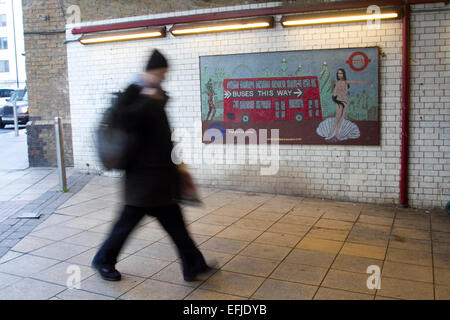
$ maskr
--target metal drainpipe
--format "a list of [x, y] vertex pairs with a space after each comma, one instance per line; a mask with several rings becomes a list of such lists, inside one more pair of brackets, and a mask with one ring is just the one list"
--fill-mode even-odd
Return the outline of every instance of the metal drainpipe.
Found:
[[408, 168], [409, 146], [409, 113], [410, 77], [409, 62], [410, 40], [409, 34], [410, 30], [410, 5], [405, 3], [403, 7], [402, 30], [402, 40], [403, 44], [402, 53], [402, 86], [401, 90], [402, 112], [402, 125], [401, 148], [401, 160], [400, 185], [399, 206], [404, 207], [408, 207]]

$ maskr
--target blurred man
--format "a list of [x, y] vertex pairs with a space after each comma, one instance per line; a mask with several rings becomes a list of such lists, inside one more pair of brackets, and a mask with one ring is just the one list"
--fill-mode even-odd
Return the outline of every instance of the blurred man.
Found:
[[194, 281], [199, 274], [212, 270], [206, 263], [202, 254], [197, 248], [187, 231], [180, 208], [176, 201], [180, 194], [180, 175], [176, 165], [171, 161], [172, 144], [170, 127], [164, 108], [168, 100], [167, 94], [161, 87], [161, 83], [165, 78], [168, 67], [167, 59], [158, 51], [154, 50], [146, 66], [146, 70], [135, 83], [131, 84], [118, 98], [117, 110], [121, 123], [122, 129], [132, 137], [132, 146], [125, 169], [125, 205], [120, 217], [113, 227], [112, 231], [92, 261], [92, 266], [97, 269], [103, 279], [113, 281], [121, 280], [121, 273], [114, 268], [120, 251], [130, 234], [145, 215], [152, 215], [157, 219], [173, 240], [177, 248], [182, 265], [182, 270], [185, 281]]

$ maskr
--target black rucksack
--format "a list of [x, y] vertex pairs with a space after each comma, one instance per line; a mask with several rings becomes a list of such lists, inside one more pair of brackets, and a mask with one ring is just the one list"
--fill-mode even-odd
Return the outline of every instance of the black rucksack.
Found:
[[127, 160], [130, 156], [130, 149], [132, 141], [132, 137], [120, 126], [120, 119], [118, 115], [118, 102], [119, 98], [122, 93], [116, 93], [116, 97], [112, 102], [111, 106], [106, 109], [103, 115], [96, 133], [97, 151], [102, 164], [106, 170], [117, 169], [122, 170], [126, 168]]

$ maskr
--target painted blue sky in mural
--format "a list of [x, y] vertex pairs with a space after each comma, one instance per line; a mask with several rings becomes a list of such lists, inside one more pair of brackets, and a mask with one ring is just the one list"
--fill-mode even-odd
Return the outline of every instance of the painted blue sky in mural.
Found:
[[[278, 74], [282, 72], [281, 76], [287, 76], [294, 75], [300, 66], [303, 70], [303, 75], [314, 75], [319, 76], [324, 62], [328, 63], [328, 69], [334, 81], [336, 78], [336, 73], [339, 68], [345, 69], [348, 80], [357, 80], [372, 81], [374, 86], [375, 92], [378, 92], [378, 47], [371, 47], [369, 48], [333, 49], [319, 50], [297, 51], [274, 52], [247, 54], [240, 54], [212, 56], [204, 56], [200, 57], [200, 61], [201, 71], [204, 72], [206, 66], [211, 74], [216, 70], [222, 70], [231, 75], [232, 78], [251, 78], [257, 76], [264, 71], [274, 74]], [[364, 52], [371, 61], [363, 71], [353, 71], [346, 62], [353, 53], [358, 51]], [[350, 90], [356, 94], [360, 93], [364, 90], [368, 90], [366, 86], [362, 86], [354, 85]], [[356, 63], [358, 67], [361, 67], [361, 63]]]

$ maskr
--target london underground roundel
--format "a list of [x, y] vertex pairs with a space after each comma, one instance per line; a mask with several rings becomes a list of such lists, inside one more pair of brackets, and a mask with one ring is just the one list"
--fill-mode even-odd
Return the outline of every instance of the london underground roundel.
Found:
[[363, 71], [368, 65], [371, 61], [365, 53], [360, 51], [359, 51], [352, 53], [348, 60], [346, 62], [350, 67], [353, 70], [358, 72], [359, 71]]

